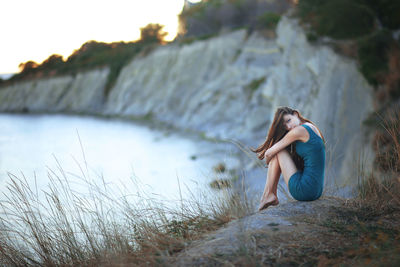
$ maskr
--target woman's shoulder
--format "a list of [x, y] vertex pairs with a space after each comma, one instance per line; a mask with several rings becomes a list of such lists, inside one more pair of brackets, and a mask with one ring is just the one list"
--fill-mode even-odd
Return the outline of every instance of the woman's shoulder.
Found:
[[291, 131], [300, 132], [298, 133], [307, 132], [306, 127], [305, 129], [304, 124], [301, 124], [297, 126], [292, 129]]
[[308, 132], [306, 128], [301, 125], [299, 125], [295, 127], [291, 130], [289, 131], [293, 132], [293, 134], [297, 136], [299, 140], [304, 142], [304, 140], [308, 138]]
[[312, 123], [309, 122], [305, 122], [301, 125], [306, 125], [310, 127], [317, 127]]
[[315, 133], [319, 136], [321, 136], [321, 134], [318, 128], [314, 124], [309, 122], [306, 122], [301, 125], [308, 125], [306, 126], [311, 127], [309, 128], [315, 132], [313, 133]]

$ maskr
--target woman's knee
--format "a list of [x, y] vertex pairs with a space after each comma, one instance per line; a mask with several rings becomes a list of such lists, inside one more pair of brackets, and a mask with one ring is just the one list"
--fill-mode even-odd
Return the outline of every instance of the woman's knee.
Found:
[[294, 161], [293, 160], [290, 154], [287, 150], [284, 149], [280, 151], [276, 154], [277, 161], [278, 161], [280, 165], [283, 164], [287, 163], [288, 161], [290, 162]]
[[284, 149], [280, 151], [276, 154], [276, 157], [278, 157], [278, 159], [282, 157], [289, 156], [290, 158], [290, 156], [289, 152], [285, 149]]
[[277, 155], [274, 155], [269, 162], [269, 165], [275, 165], [279, 163]]
[[284, 150], [283, 150], [279, 152], [278, 152], [276, 156], [278, 160], [282, 173], [287, 184], [291, 176], [298, 171], [296, 166], [288, 151]]

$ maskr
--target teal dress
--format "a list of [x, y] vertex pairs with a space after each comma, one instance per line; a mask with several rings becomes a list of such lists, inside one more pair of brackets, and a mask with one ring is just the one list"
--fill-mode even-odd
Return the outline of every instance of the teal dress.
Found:
[[315, 133], [309, 126], [304, 124], [300, 126], [305, 127], [308, 132], [310, 137], [307, 142], [297, 141], [295, 143], [297, 154], [304, 160], [304, 170], [296, 172], [290, 177], [288, 185], [289, 187], [289, 191], [295, 200], [304, 201], [310, 201], [318, 199], [322, 194], [324, 182], [325, 156], [325, 146], [323, 141], [320, 136]]

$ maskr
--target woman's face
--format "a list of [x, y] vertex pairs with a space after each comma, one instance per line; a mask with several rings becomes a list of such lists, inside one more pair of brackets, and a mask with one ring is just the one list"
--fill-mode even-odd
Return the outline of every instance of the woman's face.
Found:
[[286, 129], [286, 130], [290, 130], [299, 125], [300, 125], [301, 122], [297, 114], [298, 113], [293, 113], [295, 114], [285, 114], [283, 117], [284, 121], [284, 125]]

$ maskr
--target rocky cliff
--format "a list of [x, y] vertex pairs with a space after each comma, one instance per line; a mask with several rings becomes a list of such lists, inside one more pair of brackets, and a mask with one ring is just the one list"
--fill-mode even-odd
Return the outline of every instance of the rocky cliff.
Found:
[[137, 57], [122, 70], [113, 88], [105, 96], [105, 86], [109, 70], [105, 68], [70, 76], [51, 78], [20, 83], [0, 89], [0, 111], [7, 112], [33, 111], [38, 112], [73, 112], [132, 117], [147, 116], [156, 122], [161, 121], [183, 129], [189, 129], [202, 132], [211, 137], [228, 138], [243, 141], [245, 145], [254, 147], [263, 141], [274, 112], [278, 106], [291, 106], [301, 111], [303, 115], [316, 123], [322, 131], [327, 142], [328, 162], [328, 179], [339, 185], [349, 182], [355, 182], [354, 163], [361, 151], [367, 151], [371, 157], [368, 138], [361, 123], [373, 109], [371, 100], [372, 90], [358, 70], [355, 62], [336, 54], [329, 47], [313, 45], [308, 42], [304, 32], [295, 20], [283, 17], [278, 25], [275, 38], [265, 37], [262, 33], [256, 32], [249, 35], [244, 29], [213, 38], [184, 45], [172, 44], [158, 48], [146, 56]]

